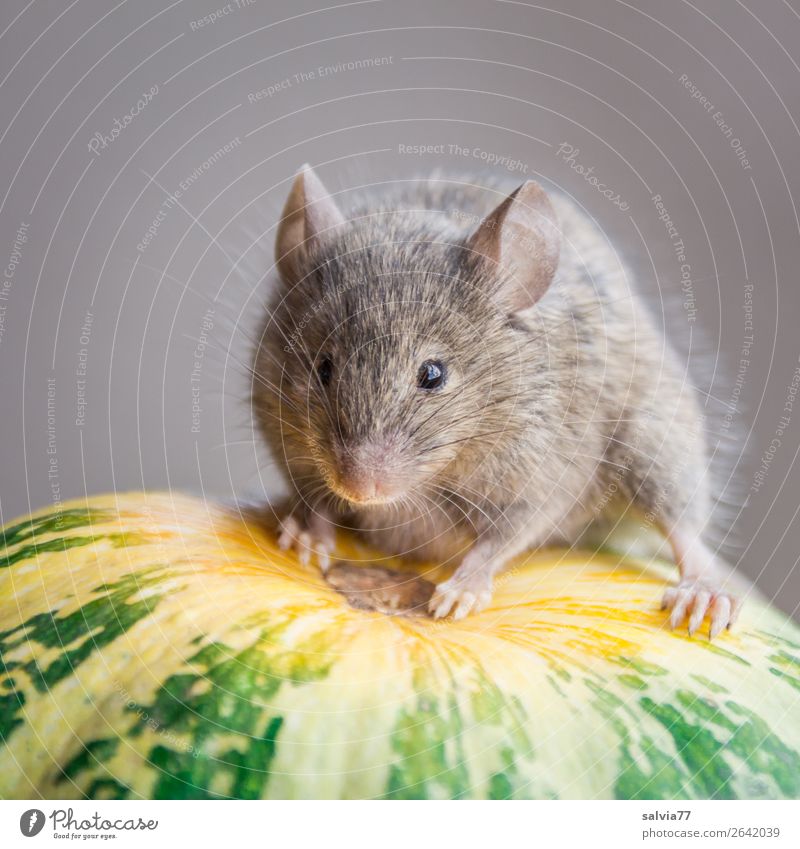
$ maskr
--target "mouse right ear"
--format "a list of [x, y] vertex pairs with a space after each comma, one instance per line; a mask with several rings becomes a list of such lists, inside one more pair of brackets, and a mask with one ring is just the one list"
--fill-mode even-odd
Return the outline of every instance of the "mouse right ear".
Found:
[[298, 172], [284, 207], [276, 238], [276, 263], [284, 282], [293, 285], [306, 273], [304, 261], [315, 240], [343, 224], [345, 220], [337, 205], [311, 167], [307, 163]]
[[501, 267], [505, 272], [506, 285], [503, 294], [512, 311], [525, 309], [536, 303], [546, 292], [554, 276], [560, 256], [561, 235], [556, 213], [544, 189], [534, 181], [527, 181], [509, 196], [486, 218], [467, 242], [468, 250], [482, 256], [494, 267]]

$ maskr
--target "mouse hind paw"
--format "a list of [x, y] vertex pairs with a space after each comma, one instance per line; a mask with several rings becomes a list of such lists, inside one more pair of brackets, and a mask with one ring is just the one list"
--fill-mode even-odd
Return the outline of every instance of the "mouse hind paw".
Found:
[[676, 586], [668, 588], [663, 595], [662, 608], [670, 611], [669, 624], [672, 629], [679, 627], [683, 621], [688, 619], [687, 628], [690, 636], [694, 635], [700, 628], [705, 619], [709, 618], [709, 638], [714, 639], [725, 629], [731, 629], [738, 615], [740, 604], [739, 600], [712, 582], [694, 579], [682, 581]]

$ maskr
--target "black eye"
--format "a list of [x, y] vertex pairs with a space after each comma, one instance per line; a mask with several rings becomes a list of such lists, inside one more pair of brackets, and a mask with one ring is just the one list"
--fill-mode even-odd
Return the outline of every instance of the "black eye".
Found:
[[326, 356], [319, 361], [317, 368], [318, 377], [323, 386], [328, 386], [331, 379], [333, 366], [330, 358]]
[[417, 383], [420, 388], [428, 391], [440, 388], [446, 383], [446, 370], [444, 364], [438, 360], [427, 360], [421, 365], [417, 375]]

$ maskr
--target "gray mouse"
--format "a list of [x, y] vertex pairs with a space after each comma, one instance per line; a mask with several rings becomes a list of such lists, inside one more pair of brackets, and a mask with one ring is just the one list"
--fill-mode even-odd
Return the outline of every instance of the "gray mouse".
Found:
[[740, 605], [725, 587], [725, 566], [702, 538], [711, 510], [703, 414], [686, 371], [631, 284], [626, 268], [599, 228], [570, 201], [530, 180], [511, 192], [492, 180], [435, 176], [372, 187], [354, 204], [337, 203], [311, 168], [305, 165], [294, 179], [277, 232], [276, 261], [280, 279], [264, 320], [254, 358], [252, 403], [257, 422], [294, 494], [281, 522], [280, 544], [328, 568], [336, 526], [350, 526], [382, 552], [455, 564], [453, 576], [437, 586], [428, 607], [432, 616], [461, 618], [485, 608], [492, 596], [493, 578], [516, 554], [539, 546], [574, 543], [590, 524], [621, 509], [635, 508], [664, 533], [680, 571], [680, 581], [663, 595], [672, 628], [687, 620], [690, 635], [708, 618], [711, 638], [732, 625]]

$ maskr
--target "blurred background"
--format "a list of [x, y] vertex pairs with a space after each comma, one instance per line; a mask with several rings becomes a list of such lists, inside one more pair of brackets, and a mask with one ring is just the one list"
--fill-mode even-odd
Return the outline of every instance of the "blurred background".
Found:
[[252, 433], [245, 365], [271, 275], [274, 226], [295, 170], [310, 161], [332, 191], [439, 170], [505, 173], [512, 184], [535, 178], [570, 195], [597, 221], [629, 261], [667, 331], [701, 376], [710, 430], [729, 446], [732, 557], [784, 611], [797, 615], [800, 598], [800, 475], [796, 464], [800, 445], [800, 318], [798, 188], [800, 9], [792, 2], [564, 0], [541, 4], [511, 0], [366, 0], [329, 6], [318, 0], [38, 1], [4, 0], [0, 14], [0, 470], [0, 520], [87, 493], [169, 487], [219, 497], [274, 495], [281, 487]]

